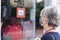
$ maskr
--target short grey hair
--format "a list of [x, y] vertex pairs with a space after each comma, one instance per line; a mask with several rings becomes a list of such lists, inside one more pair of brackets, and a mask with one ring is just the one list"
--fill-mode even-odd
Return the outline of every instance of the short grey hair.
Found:
[[44, 8], [41, 12], [40, 16], [43, 17], [47, 18], [48, 19], [48, 23], [51, 24], [56, 25], [57, 27], [58, 23], [58, 19], [57, 21], [58, 17], [57, 19], [58, 14], [57, 16], [58, 12], [57, 7], [53, 6], [49, 6], [49, 7]]

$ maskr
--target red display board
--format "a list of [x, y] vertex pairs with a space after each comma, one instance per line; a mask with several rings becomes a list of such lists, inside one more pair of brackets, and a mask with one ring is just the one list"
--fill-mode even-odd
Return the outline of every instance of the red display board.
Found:
[[17, 10], [16, 17], [19, 18], [25, 18], [25, 8], [17, 8]]

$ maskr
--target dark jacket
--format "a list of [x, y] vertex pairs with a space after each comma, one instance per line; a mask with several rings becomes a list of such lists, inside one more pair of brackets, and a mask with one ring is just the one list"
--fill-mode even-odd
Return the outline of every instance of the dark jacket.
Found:
[[40, 39], [43, 40], [60, 40], [60, 34], [59, 36], [58, 32], [50, 32], [45, 34], [44, 34], [42, 38]]

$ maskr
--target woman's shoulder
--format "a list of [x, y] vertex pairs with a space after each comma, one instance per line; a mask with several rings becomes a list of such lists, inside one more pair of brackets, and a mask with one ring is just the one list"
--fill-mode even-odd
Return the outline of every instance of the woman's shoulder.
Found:
[[[53, 40], [53, 37], [56, 39], [60, 39], [60, 36], [58, 32], [49, 32], [49, 33], [47, 33], [42, 36], [42, 38], [41, 38], [42, 40], [48, 40], [49, 39], [49, 40]], [[52, 37], [52, 36], [54, 36]]]

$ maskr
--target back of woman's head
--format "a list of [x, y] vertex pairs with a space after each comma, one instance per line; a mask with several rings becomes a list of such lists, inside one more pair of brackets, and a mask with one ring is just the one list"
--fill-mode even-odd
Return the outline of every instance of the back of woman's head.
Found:
[[57, 19], [58, 15], [58, 12], [57, 7], [51, 6], [45, 8], [41, 11], [41, 15], [40, 16], [48, 19], [48, 25], [53, 25], [51, 26], [57, 27], [58, 25], [58, 17]]

